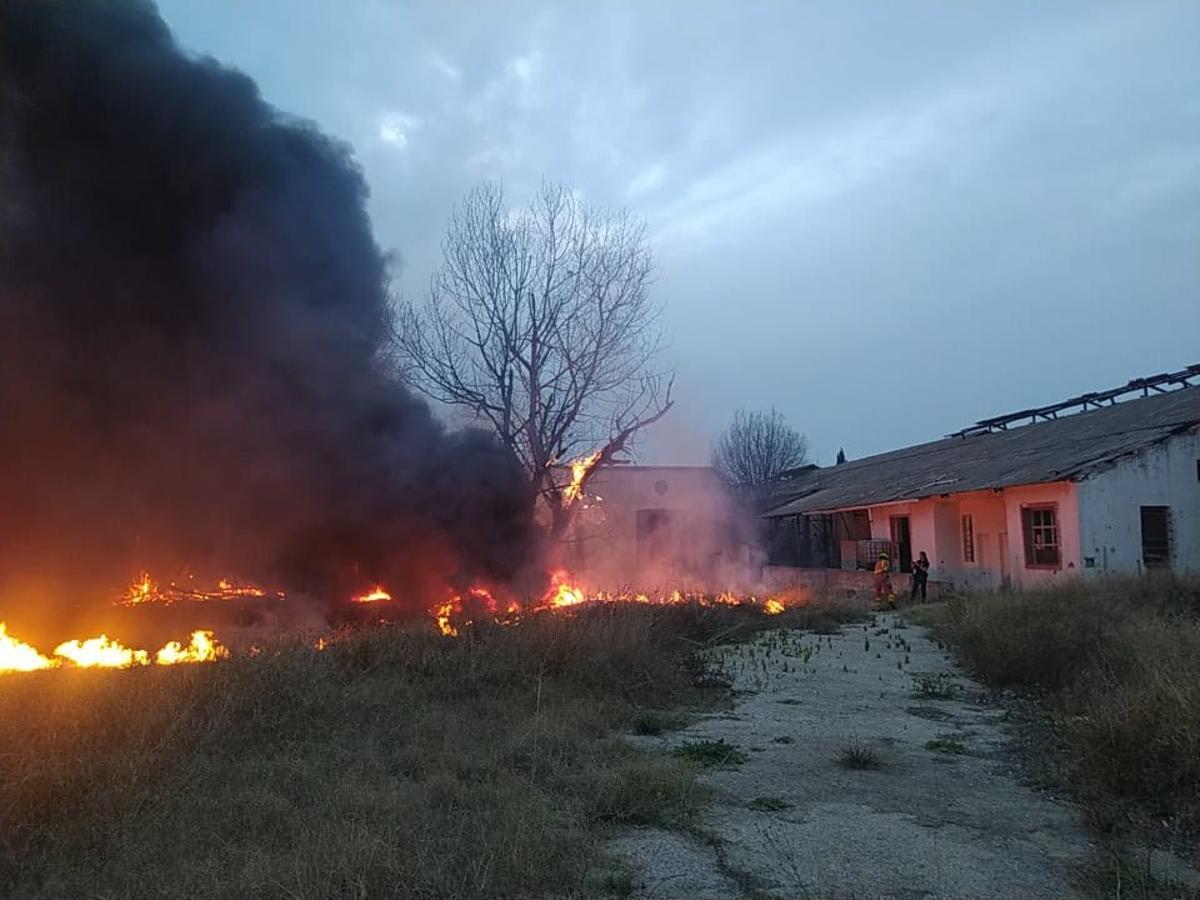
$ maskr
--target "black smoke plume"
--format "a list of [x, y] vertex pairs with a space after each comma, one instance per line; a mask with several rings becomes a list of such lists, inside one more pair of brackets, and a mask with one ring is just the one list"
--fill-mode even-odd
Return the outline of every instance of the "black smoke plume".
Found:
[[378, 581], [416, 602], [431, 603], [429, 592], [475, 577], [508, 579], [530, 555], [532, 529], [525, 481], [511, 457], [481, 432], [448, 433], [380, 361], [387, 330], [386, 269], [365, 211], [366, 186], [347, 148], [265, 103], [250, 77], [182, 52], [152, 5], [136, 0], [0, 0], [0, 612], [75, 604], [121, 585], [141, 566], [166, 575], [188, 571], [261, 579], [297, 592], [338, 598]]

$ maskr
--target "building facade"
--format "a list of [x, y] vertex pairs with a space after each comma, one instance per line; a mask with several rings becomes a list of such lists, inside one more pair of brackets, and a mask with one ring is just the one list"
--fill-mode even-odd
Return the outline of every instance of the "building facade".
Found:
[[[911, 559], [924, 550], [931, 563], [931, 580], [966, 588], [1030, 588], [1071, 577], [1145, 573], [1157, 569], [1200, 574], [1200, 387], [1190, 387], [1186, 378], [1169, 390], [1155, 391], [1133, 381], [1147, 396], [1117, 402], [1111, 391], [1083, 404], [1085, 411], [1063, 414], [1067, 404], [1016, 414], [1033, 422], [1022, 426], [1002, 417], [939, 441], [823, 469], [808, 470], [776, 488], [776, 498], [790, 497], [764, 513], [772, 531], [771, 560], [776, 580], [812, 581], [814, 569], [862, 573], [882, 549], [888, 549], [900, 574], [911, 570]], [[1200, 375], [1200, 366], [1183, 372]]]
[[591, 590], [707, 590], [744, 578], [752, 523], [739, 509], [726, 482], [710, 467], [617, 465], [601, 468], [590, 478], [565, 540], [564, 561], [578, 579]]

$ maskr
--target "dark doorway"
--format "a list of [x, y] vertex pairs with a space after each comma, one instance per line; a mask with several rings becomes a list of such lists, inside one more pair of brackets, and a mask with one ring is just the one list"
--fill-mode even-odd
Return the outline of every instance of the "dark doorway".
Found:
[[1169, 568], [1170, 562], [1169, 508], [1164, 506], [1141, 506], [1141, 523], [1143, 562], [1147, 569]]
[[670, 559], [673, 545], [673, 527], [671, 511], [667, 509], [641, 509], [636, 511], [637, 562], [639, 566], [659, 564]]
[[891, 541], [897, 547], [899, 571], [903, 573], [912, 573], [912, 552], [910, 530], [910, 521], [908, 516], [894, 516], [890, 518]]

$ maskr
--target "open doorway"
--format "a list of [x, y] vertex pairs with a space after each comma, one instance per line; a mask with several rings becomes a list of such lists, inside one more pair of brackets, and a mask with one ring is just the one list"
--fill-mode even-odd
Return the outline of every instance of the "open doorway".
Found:
[[890, 521], [891, 541], [897, 547], [899, 571], [903, 573], [912, 573], [912, 551], [909, 516], [891, 516]]
[[1170, 527], [1169, 508], [1165, 506], [1142, 506], [1140, 510], [1142, 545], [1142, 561], [1147, 569], [1166, 569], [1170, 567]]
[[670, 561], [674, 544], [674, 525], [672, 511], [668, 509], [638, 509], [636, 513], [636, 534], [637, 564], [639, 568], [661, 566]]

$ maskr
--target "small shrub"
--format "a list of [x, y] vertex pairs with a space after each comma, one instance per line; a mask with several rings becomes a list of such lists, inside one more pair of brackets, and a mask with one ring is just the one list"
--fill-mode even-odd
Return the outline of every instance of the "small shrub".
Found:
[[912, 676], [913, 680], [914, 694], [919, 697], [934, 699], [952, 699], [956, 696], [958, 687], [949, 673], [917, 673]]
[[667, 731], [677, 730], [686, 724], [686, 718], [679, 713], [670, 711], [646, 709], [635, 712], [631, 725], [633, 733], [642, 736], [652, 736], [659, 735]]
[[925, 705], [921, 706], [908, 707], [907, 712], [912, 715], [932, 721], [947, 721], [953, 719], [953, 715], [943, 710], [930, 706]]
[[795, 739], [791, 736], [787, 735], [783, 735], [772, 739], [774, 743], [783, 744], [791, 744], [795, 742]]
[[965, 744], [953, 737], [940, 737], [929, 741], [924, 745], [926, 749], [936, 752], [954, 755], [966, 754], [967, 750]]
[[749, 809], [762, 812], [776, 812], [791, 809], [793, 805], [780, 798], [771, 796], [754, 797], [747, 805]]
[[686, 824], [691, 818], [697, 793], [693, 788], [694, 768], [681, 761], [641, 755], [624, 748], [614, 748], [604, 768], [563, 778], [559, 783], [560, 790], [576, 799], [589, 821], [608, 825], [673, 827]]
[[1195, 895], [1187, 886], [1173, 879], [1162, 877], [1154, 872], [1150, 858], [1135, 861], [1125, 854], [1116, 854], [1097, 873], [1096, 880], [1101, 896], [1127, 898], [1134, 900], [1174, 900]]
[[855, 741], [841, 748], [838, 753], [836, 760], [838, 765], [845, 769], [862, 771], [879, 770], [882, 766], [882, 761], [878, 753], [866, 744]]
[[709, 767], [722, 767], [740, 765], [748, 761], [748, 755], [735, 746], [728, 743], [724, 739], [714, 740], [700, 740], [686, 743], [675, 749], [675, 756]]
[[603, 880], [602, 885], [607, 895], [622, 898], [633, 896], [635, 886], [633, 877], [629, 872], [609, 873]]

